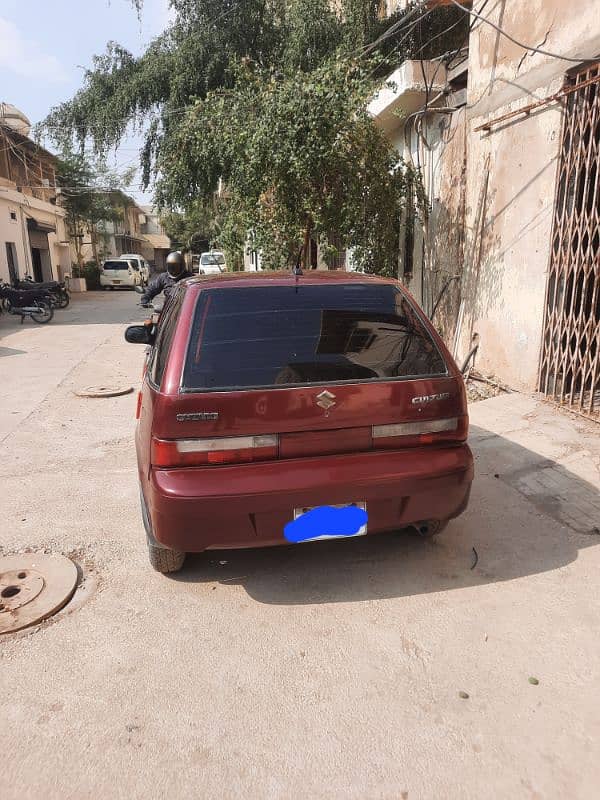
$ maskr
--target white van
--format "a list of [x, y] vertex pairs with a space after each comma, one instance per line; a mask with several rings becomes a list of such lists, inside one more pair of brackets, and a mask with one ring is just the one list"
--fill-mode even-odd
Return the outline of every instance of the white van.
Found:
[[143, 284], [142, 275], [139, 267], [135, 261], [123, 258], [106, 260], [103, 264], [100, 271], [100, 285], [105, 289], [113, 289], [120, 286], [133, 288]]
[[150, 279], [150, 266], [143, 256], [139, 254], [122, 254], [119, 258], [123, 259], [132, 260], [136, 263], [140, 270], [140, 273], [142, 277], [142, 281], [144, 285], [147, 285]]
[[201, 254], [199, 264], [199, 274], [219, 274], [225, 272], [227, 269], [225, 255], [220, 251], [212, 250], [212, 251]]

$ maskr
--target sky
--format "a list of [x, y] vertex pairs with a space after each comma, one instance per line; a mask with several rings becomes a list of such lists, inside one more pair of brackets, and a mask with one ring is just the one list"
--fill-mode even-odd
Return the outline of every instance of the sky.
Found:
[[[34, 124], [44, 119], [51, 107], [70, 98], [81, 85], [84, 68], [91, 65], [92, 56], [104, 52], [107, 42], [114, 39], [135, 54], [142, 52], [146, 44], [164, 29], [169, 20], [168, 0], [145, 0], [140, 20], [130, 0], [0, 0], [0, 101], [11, 103], [25, 113]], [[126, 167], [136, 165], [140, 139], [133, 137], [124, 142], [120, 150], [109, 162], [111, 166]], [[129, 191], [137, 200], [149, 202], [151, 195], [142, 193], [134, 183]]]

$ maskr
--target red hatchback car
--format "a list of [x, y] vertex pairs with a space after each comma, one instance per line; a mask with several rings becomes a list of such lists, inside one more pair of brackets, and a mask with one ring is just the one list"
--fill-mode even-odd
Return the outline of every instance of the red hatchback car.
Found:
[[[423, 536], [434, 535], [467, 507], [474, 466], [467, 440], [468, 422], [465, 389], [461, 374], [439, 336], [403, 287], [394, 280], [349, 273], [313, 272], [302, 274], [264, 272], [204, 276], [182, 282], [167, 301], [155, 335], [149, 326], [130, 326], [125, 334], [128, 341], [151, 344], [139, 400], [136, 439], [142, 509], [152, 567], [163, 573], [181, 569], [187, 552], [284, 544], [296, 541], [414, 528]], [[354, 523], [337, 525], [336, 512], [354, 510]], [[290, 536], [291, 523], [302, 520], [302, 533]]]

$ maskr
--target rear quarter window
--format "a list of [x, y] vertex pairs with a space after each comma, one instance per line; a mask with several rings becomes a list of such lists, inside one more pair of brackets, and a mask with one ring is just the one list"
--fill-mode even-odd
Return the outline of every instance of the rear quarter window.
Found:
[[179, 318], [185, 292], [181, 290], [170, 296], [163, 310], [156, 341], [151, 355], [148, 372], [151, 381], [156, 387], [160, 387], [166, 366], [170, 349]]
[[430, 334], [405, 296], [392, 285], [359, 283], [318, 286], [300, 283], [296, 291], [296, 285], [205, 289], [201, 291], [196, 305], [184, 370], [182, 389], [189, 391], [226, 390], [342, 382], [370, 381], [441, 375], [446, 374], [447, 368]]

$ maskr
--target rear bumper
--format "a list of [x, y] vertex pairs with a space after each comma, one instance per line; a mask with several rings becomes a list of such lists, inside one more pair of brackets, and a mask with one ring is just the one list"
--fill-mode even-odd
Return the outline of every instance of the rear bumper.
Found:
[[144, 485], [144, 493], [156, 544], [187, 552], [199, 552], [207, 549], [267, 546], [287, 543], [283, 533], [284, 526], [292, 519], [294, 508], [366, 501], [369, 533], [397, 529], [425, 519], [445, 520], [458, 516], [466, 507], [473, 478], [473, 458], [467, 444], [440, 448], [369, 453], [260, 463], [231, 467], [153, 470]]

